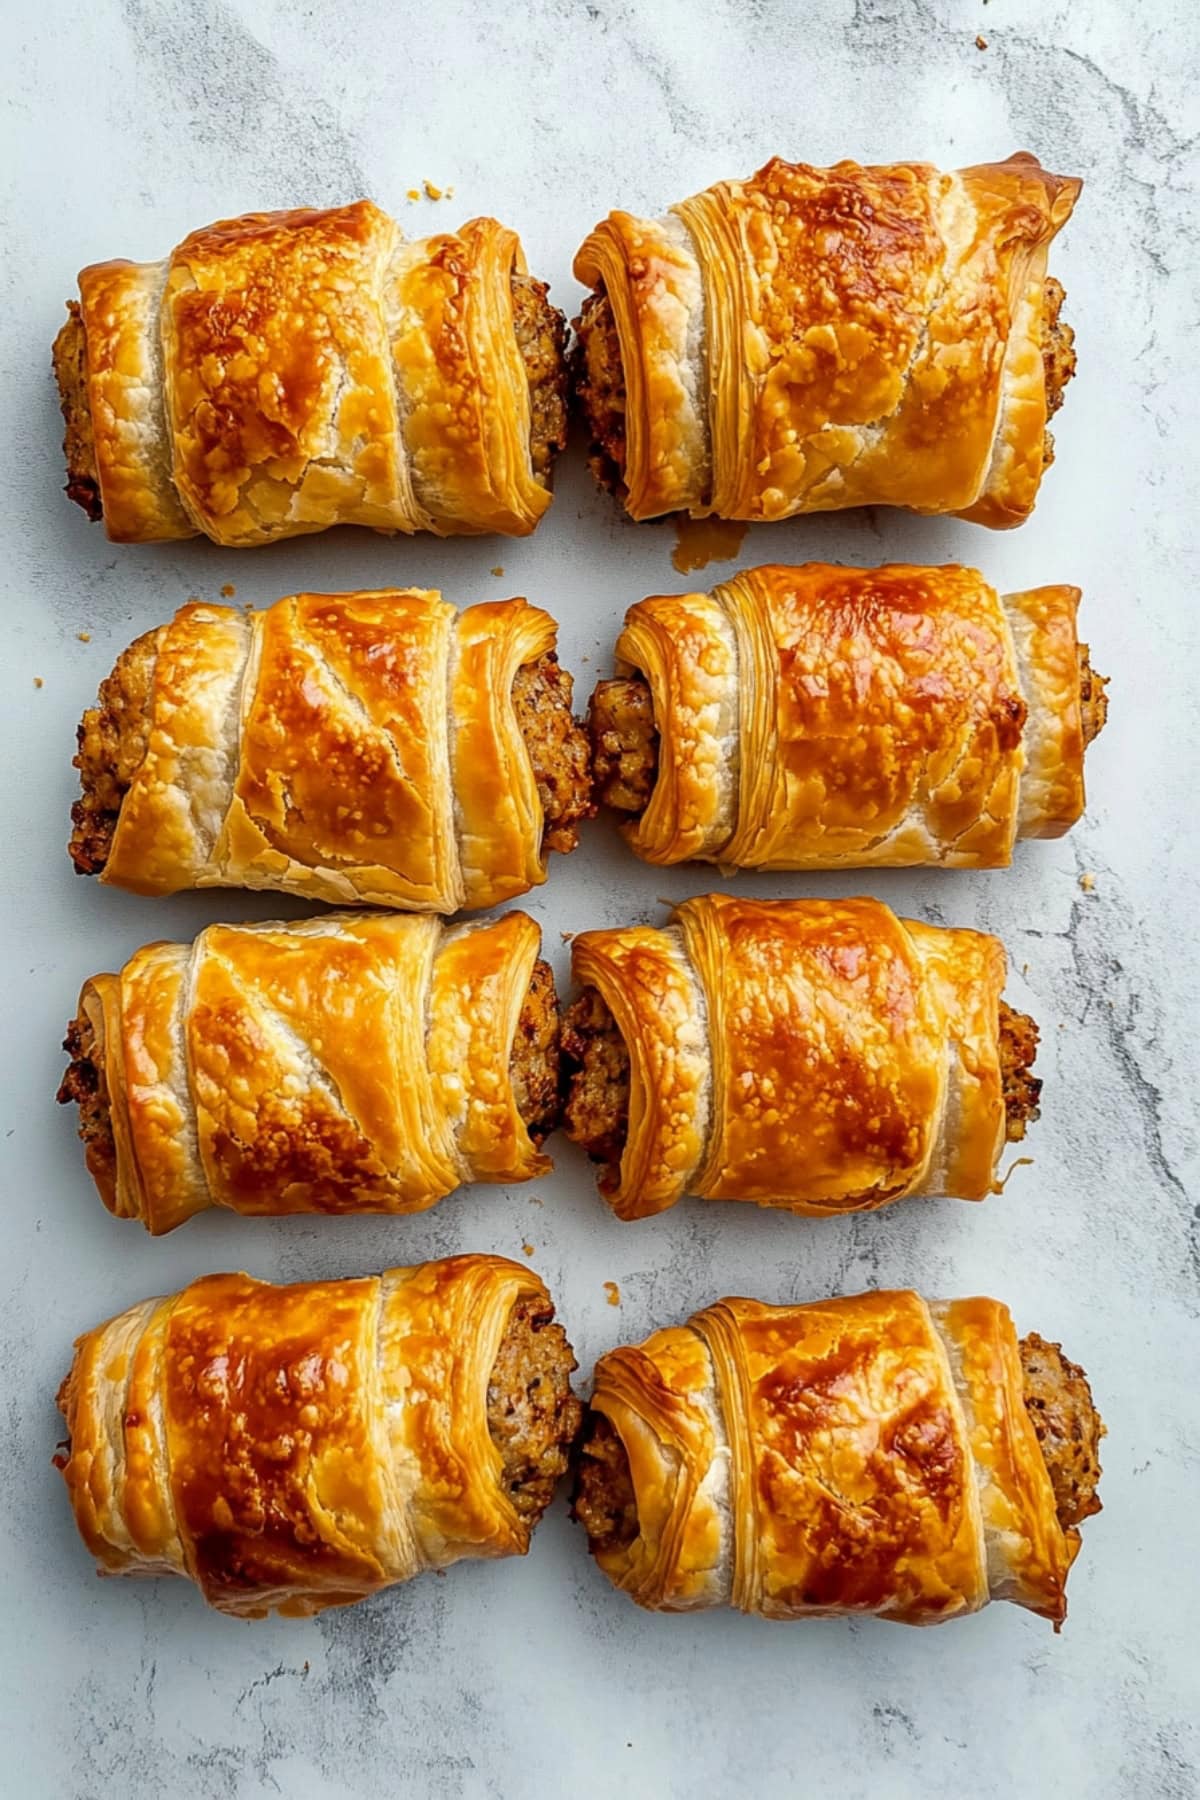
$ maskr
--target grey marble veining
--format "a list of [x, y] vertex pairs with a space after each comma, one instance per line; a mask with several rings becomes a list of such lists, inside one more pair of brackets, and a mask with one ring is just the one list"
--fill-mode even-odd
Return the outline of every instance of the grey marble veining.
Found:
[[[1196, 1173], [1197, 412], [1196, 195], [1200, 35], [1189, 0], [1133, 7], [1110, 0], [731, 0], [726, 4], [271, 4], [264, 0], [60, 0], [4, 9], [1, 497], [5, 508], [3, 1079], [3, 1472], [0, 1792], [18, 1797], [295, 1797], [772, 1794], [1175, 1797], [1199, 1792], [1200, 1241]], [[1091, 756], [1089, 819], [1063, 843], [1024, 846], [1010, 874], [747, 880], [757, 893], [871, 891], [927, 917], [995, 929], [1011, 948], [1014, 993], [1043, 1023], [1044, 1116], [1008, 1189], [982, 1207], [930, 1202], [822, 1225], [697, 1202], [635, 1227], [611, 1219], [572, 1152], [537, 1190], [473, 1190], [414, 1220], [245, 1221], [208, 1215], [159, 1243], [108, 1218], [89, 1189], [67, 1114], [53, 1107], [61, 1035], [81, 978], [155, 935], [188, 935], [209, 919], [301, 910], [230, 894], [152, 904], [76, 881], [63, 855], [74, 722], [118, 650], [191, 594], [264, 603], [293, 589], [429, 582], [459, 601], [525, 591], [562, 618], [564, 657], [583, 687], [605, 666], [620, 613], [640, 593], [691, 585], [670, 567], [668, 528], [629, 528], [591, 488], [576, 447], [543, 530], [526, 543], [388, 541], [349, 531], [238, 556], [201, 545], [113, 547], [64, 499], [48, 348], [80, 264], [112, 255], [158, 256], [201, 221], [247, 208], [373, 196], [419, 229], [490, 211], [515, 225], [560, 303], [573, 309], [572, 249], [610, 205], [652, 209], [782, 151], [816, 162], [917, 155], [954, 167], [1017, 147], [1087, 181], [1056, 256], [1081, 354], [1036, 517], [1012, 535], [882, 513], [816, 519], [750, 534], [743, 559], [974, 560], [1002, 587], [1077, 581], [1097, 665], [1113, 674], [1111, 725]], [[1064, 1634], [1004, 1605], [944, 1631], [917, 1633], [870, 1622], [785, 1628], [729, 1616], [642, 1617], [594, 1571], [560, 1503], [525, 1562], [466, 1566], [313, 1623], [236, 1624], [208, 1613], [187, 1584], [97, 1582], [49, 1460], [59, 1431], [53, 1397], [75, 1333], [134, 1300], [225, 1265], [280, 1279], [341, 1274], [473, 1246], [519, 1254], [526, 1240], [562, 1306], [586, 1372], [599, 1351], [731, 1290], [784, 1299], [907, 1281], [938, 1294], [991, 1290], [1088, 1368], [1108, 1425], [1102, 1515], [1087, 1525]], [[703, 874], [639, 868], [600, 827], [531, 902], [561, 974], [564, 930], [631, 917], [703, 885]], [[406, 204], [423, 176], [456, 187], [452, 202]]]

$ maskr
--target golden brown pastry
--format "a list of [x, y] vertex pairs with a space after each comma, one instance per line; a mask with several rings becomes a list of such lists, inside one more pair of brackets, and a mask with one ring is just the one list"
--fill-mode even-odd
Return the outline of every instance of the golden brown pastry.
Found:
[[367, 1278], [276, 1287], [239, 1274], [208, 1275], [173, 1296], [146, 1301], [80, 1337], [58, 1398], [69, 1440], [59, 1457], [79, 1531], [104, 1574], [187, 1575], [219, 1610], [244, 1617], [311, 1615], [464, 1558], [522, 1555], [563, 1471], [580, 1415], [568, 1381], [575, 1361], [542, 1281], [532, 1271], [495, 1256], [464, 1255]]
[[[805, 1305], [771, 1306], [744, 1299], [725, 1299], [639, 1345], [618, 1348], [599, 1359], [579, 1463], [575, 1509], [604, 1573], [643, 1607], [673, 1612], [724, 1604], [777, 1619], [870, 1613], [912, 1625], [935, 1624], [978, 1610], [990, 1600], [1008, 1600], [1061, 1624], [1066, 1615], [1065, 1582], [1080, 1545], [1079, 1521], [1099, 1510], [1097, 1444], [1104, 1431], [1081, 1370], [1035, 1336], [1018, 1342], [1008, 1308], [987, 1298], [927, 1302], [911, 1291], [875, 1292]], [[1073, 1416], [1081, 1441], [1067, 1477], [1061, 1448], [1037, 1430], [1038, 1387], [1072, 1381]]]
[[634, 520], [677, 511], [740, 520], [766, 520], [864, 505], [895, 505], [926, 513], [950, 513], [995, 527], [1017, 525], [1031, 512], [1052, 445], [1044, 427], [1074, 369], [1073, 334], [1060, 316], [1062, 289], [1046, 280], [1049, 245], [1071, 214], [1082, 183], [1047, 172], [1026, 152], [950, 174], [916, 162], [867, 169], [849, 161], [824, 170], [774, 159], [749, 180], [720, 183], [651, 220], [616, 211], [594, 229], [575, 258], [575, 277], [594, 290], [577, 325], [580, 342], [578, 395], [593, 435], [595, 472], [617, 491]]
[[108, 1209], [161, 1235], [210, 1205], [245, 1214], [410, 1213], [425, 1210], [464, 1182], [516, 1182], [545, 1173], [552, 1165], [539, 1147], [557, 1119], [558, 1019], [552, 972], [538, 957], [540, 932], [528, 915], [516, 912], [450, 929], [436, 918], [397, 914], [330, 915], [291, 924], [211, 925], [192, 944], [154, 943], [138, 951], [119, 974], [100, 974], [85, 982], [66, 1044], [73, 1058], [58, 1099], [77, 1102], [89, 1169]]
[[195, 230], [161, 263], [114, 261], [86, 268], [53, 351], [66, 428], [67, 491], [118, 542], [145, 542], [205, 535], [224, 547], [249, 546], [345, 523], [402, 532], [528, 534], [548, 507], [552, 457], [566, 439], [564, 321], [528, 273], [516, 234], [487, 217], [409, 244], [393, 219], [366, 200], [338, 208], [250, 214]]
[[901, 920], [875, 899], [761, 901], [711, 894], [681, 903], [666, 925], [586, 932], [573, 940], [573, 970], [584, 991], [564, 1015], [562, 1043], [570, 1074], [563, 1122], [568, 1135], [601, 1163], [600, 1191], [621, 1219], [642, 1218], [669, 1208], [684, 1194], [743, 1201], [819, 1216], [875, 1209], [911, 1195], [980, 1199], [996, 1189], [1000, 1153], [1036, 1116], [1040, 1083], [1028, 1073], [1038, 1038], [1033, 1020], [1004, 1006], [1005, 950], [991, 935]]
[[358, 902], [445, 913], [494, 905], [545, 881], [547, 851], [573, 849], [579, 820], [593, 811], [587, 737], [571, 716], [572, 681], [555, 659], [556, 626], [549, 615], [520, 598], [474, 605], [459, 613], [435, 591], [411, 589], [292, 596], [259, 613], [194, 602], [125, 651], [78, 729], [82, 798], [73, 808], [72, 857], [79, 871], [147, 895], [214, 886], [274, 889], [338, 903]]
[[663, 865], [697, 858], [727, 867], [798, 869], [926, 864], [954, 867], [1005, 867], [1017, 838], [1061, 836], [1084, 811], [1084, 750], [1103, 722], [1105, 685], [1076, 636], [1077, 589], [1058, 585], [1000, 597], [974, 569], [893, 565], [870, 570], [813, 564], [750, 568], [707, 593], [652, 597], [631, 607], [616, 647], [618, 675], [595, 689], [589, 713], [597, 797], [625, 815], [624, 834], [639, 857]]

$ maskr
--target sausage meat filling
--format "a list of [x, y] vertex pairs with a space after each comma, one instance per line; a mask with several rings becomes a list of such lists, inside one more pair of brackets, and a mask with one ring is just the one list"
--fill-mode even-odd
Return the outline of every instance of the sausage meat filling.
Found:
[[601, 681], [592, 694], [587, 715], [597, 801], [634, 818], [645, 811], [653, 792], [658, 769], [659, 739], [650, 687], [644, 680], [635, 676]]
[[571, 1389], [570, 1376], [577, 1364], [562, 1326], [553, 1323], [554, 1309], [548, 1300], [538, 1297], [519, 1299], [510, 1314], [490, 1376], [487, 1393], [488, 1431], [501, 1456], [505, 1490], [520, 1517], [535, 1525], [545, 1511], [568, 1464], [568, 1453], [580, 1427], [582, 1408]]
[[1006, 1124], [1006, 1142], [1018, 1142], [1024, 1139], [1028, 1125], [1040, 1117], [1039, 1102], [1042, 1084], [1040, 1079], [1032, 1074], [1040, 1033], [1035, 1021], [1028, 1015], [1020, 1013], [1001, 1000], [999, 1014], [999, 1053]]
[[[1048, 1343], [1035, 1333], [1020, 1341], [1024, 1403], [1032, 1421], [1054, 1492], [1058, 1522], [1065, 1532], [1102, 1509], [1096, 1489], [1101, 1475], [1097, 1449], [1106, 1429], [1094, 1405], [1085, 1372], [1062, 1355], [1061, 1346]], [[582, 1438], [576, 1454], [571, 1514], [585, 1528], [593, 1554], [626, 1549], [636, 1540], [639, 1528], [636, 1497], [625, 1445], [605, 1415], [588, 1408], [584, 1416]]]
[[521, 732], [530, 756], [544, 819], [543, 849], [568, 854], [578, 843], [580, 821], [594, 815], [591, 759], [587, 733], [572, 714], [573, 681], [552, 652], [518, 669], [512, 688], [512, 700]]
[[562, 1046], [567, 1086], [562, 1122], [567, 1135], [595, 1161], [605, 1165], [600, 1176], [601, 1191], [610, 1192], [616, 1187], [628, 1130], [630, 1082], [630, 1058], [623, 1036], [598, 990], [586, 987], [563, 1015]]

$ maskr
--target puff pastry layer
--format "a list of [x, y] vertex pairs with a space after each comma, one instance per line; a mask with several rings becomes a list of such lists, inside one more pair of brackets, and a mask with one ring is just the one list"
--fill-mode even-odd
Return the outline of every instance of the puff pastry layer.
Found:
[[[875, 899], [759, 901], [712, 893], [680, 904], [667, 925], [584, 932], [573, 943], [574, 977], [604, 1004], [626, 1055], [625, 1107], [600, 1174], [601, 1191], [618, 1216], [631, 1220], [664, 1211], [684, 1194], [743, 1201], [819, 1216], [875, 1209], [910, 1195], [980, 1199], [993, 1191], [1006, 1132], [1005, 1084], [1000, 1039], [1006, 960], [1001, 943], [989, 935], [899, 919]], [[588, 1058], [579, 1056], [573, 1007], [564, 1021], [564, 1050], [579, 1063], [565, 1107], [565, 1129], [576, 1141], [591, 1142]], [[617, 1121], [612, 1087], [596, 1098]]]
[[[258, 614], [194, 602], [127, 652], [79, 730], [85, 793], [73, 812], [72, 854], [80, 871], [147, 895], [214, 886], [274, 889], [337, 903], [357, 902], [445, 913], [494, 905], [545, 881], [547, 848], [571, 849], [577, 820], [591, 811], [587, 742], [570, 717], [571, 682], [553, 658], [557, 627], [548, 614], [520, 599], [483, 603], [459, 612], [434, 591], [412, 589], [289, 597]], [[517, 714], [518, 674], [542, 670], [542, 704], [523, 725]]]
[[[1084, 752], [1099, 724], [1082, 699], [1085, 683], [1104, 689], [1075, 633], [1079, 590], [1055, 585], [1000, 597], [974, 569], [893, 565], [868, 570], [813, 564], [751, 568], [706, 594], [649, 597], [630, 608], [617, 644], [618, 679], [593, 694], [591, 717], [598, 793], [639, 814], [622, 829], [641, 858], [662, 865], [698, 858], [730, 867], [797, 869], [926, 864], [954, 867], [1005, 867], [1017, 838], [1061, 836], [1084, 809]], [[647, 683], [656, 745], [629, 703], [628, 675]], [[630, 766], [640, 753], [654, 774], [633, 787]]]
[[529, 280], [517, 235], [489, 218], [409, 244], [394, 221], [368, 200], [333, 209], [248, 214], [196, 230], [159, 263], [108, 262], [86, 268], [53, 354], [67, 426], [68, 493], [103, 521], [110, 539], [135, 543], [203, 535], [226, 547], [249, 546], [345, 523], [402, 532], [528, 534], [549, 504], [548, 476], [554, 450], [565, 440], [563, 325], [540, 285]]
[[1048, 246], [1070, 216], [1082, 183], [1044, 171], [1033, 156], [1019, 152], [1006, 161], [945, 174], [922, 162], [868, 168], [846, 161], [826, 170], [774, 159], [748, 180], [721, 182], [653, 220], [615, 211], [590, 234], [575, 259], [575, 277], [598, 293], [580, 321], [584, 374], [581, 394], [599, 446], [617, 470], [624, 505], [635, 520], [677, 511], [747, 520], [774, 520], [809, 512], [880, 503], [961, 516], [989, 526], [1014, 526], [1030, 514], [1051, 449], [1044, 430], [1063, 375], [1074, 366], [1068, 330], [1059, 321], [1060, 293], [1045, 294]]
[[[543, 1284], [533, 1272], [496, 1256], [468, 1255], [385, 1272], [380, 1277], [276, 1287], [236, 1273], [207, 1276], [168, 1298], [148, 1300], [80, 1337], [59, 1397], [70, 1441], [59, 1460], [83, 1540], [105, 1574], [188, 1576], [216, 1609], [242, 1617], [307, 1616], [465, 1558], [524, 1554], [579, 1422], [568, 1379], [574, 1361]], [[531, 1412], [521, 1383], [543, 1386], [541, 1411]]]
[[[406, 915], [331, 915], [292, 924], [211, 925], [191, 944], [156, 943], [139, 950], [119, 974], [98, 974], [84, 984], [73, 1046], [87, 1066], [87, 1082], [65, 1082], [59, 1098], [81, 1098], [89, 1169], [108, 1209], [161, 1235], [210, 1205], [246, 1214], [411, 1213], [427, 1209], [463, 1182], [521, 1182], [552, 1167], [531, 1136], [514, 1085], [519, 1032], [534, 975], [541, 933], [527, 914], [517, 912], [448, 930], [439, 919]], [[557, 1087], [557, 1045], [540, 1050], [547, 1084]], [[552, 980], [544, 1004], [557, 1031]]]
[[[896, 1290], [788, 1307], [728, 1298], [635, 1346], [618, 1348], [599, 1359], [577, 1505], [604, 1573], [644, 1607], [672, 1612], [725, 1604], [775, 1619], [871, 1614], [913, 1625], [937, 1624], [1005, 1599], [1062, 1624], [1068, 1571], [1081, 1545], [1078, 1528], [1060, 1523], [1052, 1480], [1026, 1405], [1021, 1352], [1007, 1307], [987, 1298], [927, 1302], [911, 1291]], [[1094, 1438], [1103, 1431], [1086, 1396]]]

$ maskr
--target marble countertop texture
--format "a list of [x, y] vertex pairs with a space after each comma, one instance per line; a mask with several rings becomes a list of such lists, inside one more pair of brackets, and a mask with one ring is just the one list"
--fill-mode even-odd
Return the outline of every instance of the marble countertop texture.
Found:
[[[4, 959], [0, 1153], [3, 1167], [0, 1793], [113, 1800], [431, 1796], [907, 1795], [1180, 1797], [1199, 1792], [1200, 1244], [1196, 1188], [1197, 394], [1197, 20], [1187, 0], [1139, 8], [1096, 0], [731, 0], [717, 4], [274, 4], [267, 0], [57, 0], [4, 11], [2, 358]], [[919, 156], [954, 168], [1020, 147], [1087, 184], [1054, 258], [1078, 335], [1080, 373], [1054, 426], [1059, 454], [1032, 522], [1011, 535], [878, 511], [753, 531], [740, 560], [975, 561], [1001, 589], [1066, 579], [1084, 588], [1084, 633], [1113, 682], [1111, 724], [1089, 759], [1090, 813], [1067, 840], [1021, 847], [1012, 871], [744, 879], [757, 894], [871, 892], [929, 919], [996, 930], [1012, 953], [1011, 994], [1042, 1022], [1045, 1096], [1028, 1166], [983, 1207], [932, 1201], [824, 1224], [694, 1201], [655, 1221], [622, 1226], [597, 1201], [585, 1163], [560, 1142], [558, 1173], [533, 1188], [468, 1190], [418, 1219], [250, 1220], [208, 1214], [159, 1243], [105, 1215], [85, 1177], [70, 1115], [54, 1106], [62, 1032], [81, 979], [155, 936], [189, 936], [204, 923], [305, 910], [236, 893], [151, 903], [75, 879], [64, 854], [75, 722], [120, 648], [194, 594], [263, 604], [298, 588], [437, 584], [458, 602], [522, 591], [555, 611], [582, 690], [605, 668], [620, 615], [640, 594], [695, 585], [671, 567], [669, 526], [631, 528], [592, 487], [576, 444], [545, 526], [527, 542], [398, 540], [345, 531], [240, 555], [203, 544], [113, 547], [65, 498], [48, 349], [80, 265], [114, 255], [155, 258], [200, 222], [246, 209], [375, 197], [418, 233], [488, 211], [515, 225], [561, 306], [573, 311], [572, 250], [610, 206], [650, 211], [781, 152], [818, 163]], [[1087, 1367], [1107, 1423], [1102, 1515], [1087, 1524], [1065, 1632], [1003, 1604], [942, 1631], [914, 1632], [871, 1621], [783, 1627], [732, 1615], [642, 1616], [595, 1571], [560, 1500], [524, 1562], [466, 1565], [313, 1622], [235, 1623], [209, 1612], [185, 1582], [98, 1582], [50, 1462], [60, 1427], [53, 1400], [76, 1333], [139, 1298], [225, 1266], [283, 1280], [354, 1273], [467, 1248], [520, 1254], [526, 1241], [559, 1302], [586, 1376], [597, 1354], [730, 1291], [779, 1301], [910, 1282], [936, 1296], [989, 1291]], [[630, 920], [715, 882], [702, 871], [642, 868], [599, 826], [528, 903], [564, 976], [567, 930]], [[405, 203], [423, 177], [456, 188], [452, 201]]]

